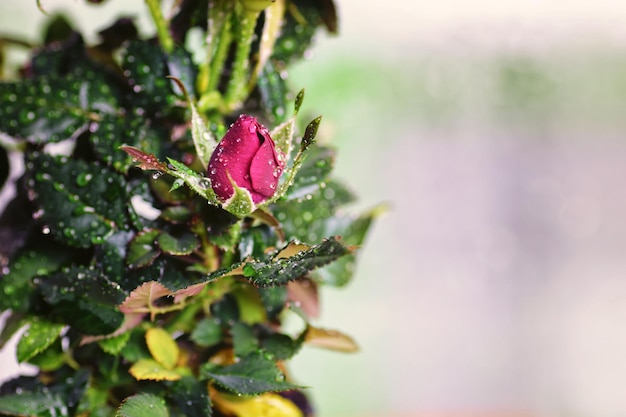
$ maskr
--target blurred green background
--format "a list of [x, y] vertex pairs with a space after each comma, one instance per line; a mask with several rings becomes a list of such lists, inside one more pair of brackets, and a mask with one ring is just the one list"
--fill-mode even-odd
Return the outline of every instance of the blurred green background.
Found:
[[[336, 172], [361, 198], [354, 210], [368, 209], [382, 202], [389, 204], [389, 212], [378, 220], [361, 252], [356, 278], [347, 288], [323, 290], [320, 326], [340, 329], [354, 336], [363, 350], [351, 356], [306, 347], [291, 366], [294, 376], [308, 386], [321, 417], [439, 415], [623, 416], [626, 412], [626, 224], [626, 145], [623, 137], [626, 132], [626, 5], [619, 1], [440, 0], [436, 3], [404, 0], [394, 2], [337, 0], [341, 19], [340, 37], [320, 36], [310, 58], [292, 68], [289, 79], [294, 90], [306, 87], [305, 116], [324, 115], [320, 138], [339, 147]], [[145, 33], [151, 31], [140, 1], [109, 0], [104, 7], [88, 7], [78, 0], [41, 0], [47, 11], [66, 11], [82, 29], [92, 34], [108, 22], [114, 9], [138, 16]], [[37, 27], [43, 18], [33, 1], [0, 1], [0, 31], [38, 39]], [[0, 376], [13, 371], [11, 351], [0, 355]]]

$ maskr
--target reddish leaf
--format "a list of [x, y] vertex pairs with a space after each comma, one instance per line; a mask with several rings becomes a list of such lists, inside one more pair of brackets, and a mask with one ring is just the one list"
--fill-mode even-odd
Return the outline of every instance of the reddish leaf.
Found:
[[150, 313], [152, 319], [161, 309], [153, 303], [161, 297], [167, 296], [172, 294], [172, 292], [161, 284], [155, 281], [151, 281], [143, 284], [134, 290], [130, 294], [119, 307], [119, 310], [124, 313]]
[[167, 166], [163, 162], [159, 161], [157, 157], [153, 154], [149, 154], [137, 148], [130, 146], [124, 145], [119, 148], [129, 154], [133, 159], [135, 161], [139, 163], [137, 166], [141, 169], [148, 170], [167, 171]]

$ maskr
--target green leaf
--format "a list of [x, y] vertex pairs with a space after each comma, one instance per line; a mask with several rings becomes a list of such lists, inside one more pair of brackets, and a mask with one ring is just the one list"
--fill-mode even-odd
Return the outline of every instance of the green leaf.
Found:
[[121, 303], [125, 296], [119, 285], [108, 280], [102, 272], [92, 267], [73, 266], [41, 279], [36, 277], [35, 284], [41, 292], [45, 301], [53, 307], [54, 314], [58, 315], [75, 330], [88, 335], [108, 334], [114, 331], [122, 324], [123, 314], [115, 307]]
[[223, 337], [221, 326], [214, 317], [203, 318], [200, 322], [199, 321], [190, 336], [192, 341], [193, 341], [200, 346], [205, 347], [213, 346], [221, 341]]
[[53, 344], [38, 354], [28, 360], [29, 363], [37, 367], [44, 372], [51, 372], [56, 370], [65, 364], [65, 354], [62, 349], [61, 339], [57, 339]]
[[270, 320], [274, 320], [283, 310], [287, 301], [287, 289], [286, 285], [281, 287], [267, 287], [258, 289], [259, 294], [267, 315]]
[[321, 184], [326, 185], [324, 182], [327, 178], [333, 168], [336, 152], [333, 148], [322, 146], [316, 146], [309, 150], [292, 183], [285, 195], [286, 200], [303, 198], [314, 193], [320, 188]]
[[44, 76], [16, 83], [8, 83], [0, 84], [0, 120], [9, 121], [0, 125], [0, 131], [19, 139], [25, 139], [33, 143], [49, 143], [77, 137], [79, 133], [85, 131], [92, 118], [90, 112], [112, 113], [117, 101], [109, 83], [101, 73], [85, 67], [78, 67], [64, 76]]
[[[177, 47], [166, 57], [168, 70], [170, 76], [180, 81], [188, 92], [192, 95], [195, 90], [195, 82], [197, 75], [197, 69], [192, 61], [192, 57], [190, 53], [181, 47]], [[177, 94], [181, 94], [181, 92], [177, 92]]]
[[119, 354], [126, 345], [130, 339], [131, 332], [127, 331], [117, 336], [107, 338], [99, 341], [98, 343], [104, 352], [115, 356]]
[[130, 268], [139, 268], [151, 265], [161, 252], [159, 247], [157, 246], [156, 241], [161, 233], [159, 230], [147, 230], [139, 233], [130, 241], [126, 262]]
[[44, 232], [48, 231], [58, 240], [73, 246], [85, 248], [101, 243], [116, 229], [123, 229], [127, 227], [127, 207], [128, 202], [124, 186], [124, 179], [120, 175], [100, 166], [64, 157], [55, 157], [39, 152], [26, 166], [32, 176], [28, 182], [38, 209], [39, 220], [45, 225]]
[[28, 393], [0, 396], [0, 413], [5, 415], [18, 416], [57, 417], [69, 417], [70, 411], [65, 402], [57, 393], [41, 392], [39, 393]]
[[[337, 216], [326, 221], [326, 233], [341, 235], [346, 242], [352, 245], [362, 245], [366, 235], [372, 222], [384, 209], [381, 205], [370, 212], [357, 217], [347, 216]], [[343, 286], [350, 282], [355, 270], [356, 258], [356, 254], [350, 254], [336, 262], [316, 271], [317, 279], [327, 285]]]
[[44, 320], [33, 320], [30, 324], [29, 328], [25, 331], [17, 345], [17, 358], [18, 362], [22, 362], [27, 361], [42, 352], [58, 339], [64, 326], [63, 324], [52, 323]]
[[324, 237], [334, 235], [341, 235], [341, 233], [332, 233], [336, 223], [343, 216], [335, 214], [338, 207], [349, 203], [354, 200], [353, 194], [341, 184], [334, 181], [328, 181], [312, 194], [308, 194], [303, 198], [298, 198], [290, 200], [281, 200], [272, 207], [275, 216], [281, 222], [287, 239], [313, 243]]
[[234, 352], [237, 357], [242, 357], [257, 351], [259, 346], [258, 341], [253, 331], [252, 327], [241, 322], [238, 322], [232, 325], [231, 331], [233, 342]]
[[307, 247], [294, 255], [284, 258], [276, 257], [269, 262], [248, 262], [244, 268], [244, 274], [253, 285], [261, 287], [284, 285], [291, 281], [301, 277], [313, 270], [336, 260], [341, 257], [350, 253], [350, 249], [343, 245], [340, 241], [335, 238], [324, 240], [324, 241], [318, 245]]
[[29, 282], [36, 276], [43, 276], [55, 271], [63, 264], [69, 260], [72, 254], [67, 248], [56, 244], [51, 244], [50, 239], [43, 239], [23, 249], [18, 254], [11, 258], [8, 266], [9, 270], [0, 280], [0, 310], [12, 309], [14, 311], [18, 311], [25, 312], [29, 310], [33, 293], [33, 289]]
[[[267, 109], [270, 114], [269, 121], [274, 125], [284, 122], [287, 114], [287, 99], [288, 91], [285, 80], [282, 76], [276, 65], [272, 61], [268, 61], [262, 68], [257, 81], [257, 88], [260, 98], [262, 108]], [[277, 139], [272, 136], [275, 141]]]
[[116, 282], [122, 286], [122, 289], [128, 292], [140, 285], [133, 282], [134, 285], [126, 286], [126, 281], [131, 275], [127, 273], [126, 266], [126, 254], [129, 241], [135, 236], [135, 232], [122, 230], [110, 235], [102, 244], [95, 246], [94, 258], [95, 266], [102, 271], [111, 282]]
[[92, 132], [89, 136], [89, 141], [96, 157], [108, 166], [112, 167], [118, 172], [125, 174], [134, 164], [131, 158], [123, 152], [115, 151], [123, 145], [137, 147], [146, 149], [150, 149], [154, 152], [159, 150], [159, 139], [164, 142], [164, 138], [158, 135], [154, 130], [148, 132], [148, 127], [145, 119], [134, 112], [130, 112], [122, 116], [115, 114], [106, 114], [96, 123], [92, 124]]
[[305, 53], [310, 47], [318, 26], [326, 21], [331, 24], [330, 28], [336, 29], [336, 24], [332, 25], [336, 18], [332, 19], [332, 15], [328, 6], [329, 2], [332, 6], [332, 2], [324, 1], [302, 1], [297, 3], [293, 3], [286, 12], [280, 35], [275, 44], [272, 57], [276, 61], [280, 62], [284, 66], [295, 60], [303, 57]]
[[217, 198], [210, 184], [210, 180], [197, 173], [182, 163], [168, 157], [168, 161], [173, 168], [174, 169], [166, 171], [171, 175], [181, 179], [193, 190], [201, 196], [208, 200], [212, 204], [218, 204]]
[[132, 41], [124, 53], [122, 67], [133, 90], [131, 101], [136, 108], [144, 109], [150, 113], [156, 113], [168, 108], [177, 98], [173, 93], [170, 80], [166, 78], [169, 74], [166, 62], [166, 56], [159, 45], [146, 41]]
[[194, 234], [188, 232], [176, 237], [168, 233], [164, 232], [157, 237], [157, 242], [162, 251], [167, 254], [179, 256], [188, 255], [194, 252], [199, 246], [200, 242]]
[[162, 211], [160, 217], [164, 220], [176, 224], [180, 224], [188, 222], [191, 218], [192, 214], [189, 208], [182, 206], [172, 206], [168, 207]]
[[4, 319], [4, 322], [0, 331], [0, 350], [2, 350], [6, 344], [12, 337], [15, 334], [28, 322], [27, 315], [19, 312], [13, 311], [8, 311]]
[[304, 341], [304, 337], [300, 337], [295, 340], [286, 335], [278, 333], [274, 333], [263, 339], [260, 346], [267, 352], [273, 356], [275, 360], [287, 360], [294, 356], [300, 349]]
[[269, 392], [282, 391], [300, 388], [300, 387], [284, 380], [284, 376], [273, 360], [269, 358], [261, 352], [256, 352], [242, 358], [236, 363], [231, 365], [220, 367], [209, 364], [204, 365], [201, 369], [201, 376], [212, 380], [223, 388], [238, 394], [245, 395], [254, 395]]
[[130, 397], [126, 398], [116, 413], [116, 417], [169, 417], [169, 412], [163, 399], [152, 394], [137, 394]]
[[171, 400], [176, 404], [184, 416], [189, 417], [211, 417], [212, 413], [211, 400], [208, 394], [206, 383], [199, 381], [192, 377], [185, 377], [180, 380], [173, 383], [170, 396]]

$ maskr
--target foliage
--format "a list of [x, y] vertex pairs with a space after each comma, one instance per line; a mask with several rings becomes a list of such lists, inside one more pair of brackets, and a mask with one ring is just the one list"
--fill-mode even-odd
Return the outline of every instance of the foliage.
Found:
[[[317, 314], [319, 285], [343, 286], [351, 280], [354, 259], [376, 211], [360, 215], [347, 214], [342, 208], [354, 199], [348, 190], [331, 176], [335, 150], [315, 143], [319, 116], [298, 135], [298, 112], [303, 102], [303, 92], [293, 95], [283, 76], [289, 64], [306, 53], [320, 24], [334, 33], [337, 25], [333, 1], [291, 0], [179, 0], [167, 19], [155, 0], [145, 1], [158, 31], [155, 39], [139, 39], [132, 20], [122, 18], [100, 33], [100, 43], [89, 46], [63, 17], [53, 18], [42, 42], [15, 80], [0, 81], [0, 185], [17, 187], [17, 192], [0, 216], [0, 311], [7, 311], [0, 346], [22, 329], [16, 359], [39, 367], [36, 377], [17, 377], [0, 387], [0, 415], [29, 416], [161, 416], [262, 415], [287, 417], [309, 415], [310, 407], [299, 386], [288, 374], [285, 362], [307, 344], [348, 352], [356, 350], [354, 340], [339, 331], [316, 328], [309, 322]], [[278, 149], [289, 157], [275, 196], [260, 205], [253, 204], [245, 190], [237, 188], [231, 203], [218, 200], [206, 175], [207, 163], [226, 127], [242, 113], [252, 114], [269, 127]], [[18, 179], [9, 178], [10, 154], [17, 152], [23, 157], [25, 171]], [[301, 319], [302, 329], [290, 335], [280, 325], [290, 314]], [[203, 31], [206, 42], [195, 50], [186, 48], [186, 38], [194, 31]]]

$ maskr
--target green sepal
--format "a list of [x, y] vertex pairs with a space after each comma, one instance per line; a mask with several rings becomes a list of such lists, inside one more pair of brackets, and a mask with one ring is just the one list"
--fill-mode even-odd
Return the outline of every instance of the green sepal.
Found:
[[241, 188], [230, 178], [229, 178], [234, 191], [232, 196], [227, 201], [222, 204], [222, 208], [234, 215], [238, 217], [244, 217], [256, 210], [256, 206], [249, 191], [247, 189]]

